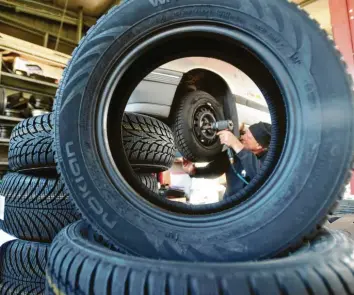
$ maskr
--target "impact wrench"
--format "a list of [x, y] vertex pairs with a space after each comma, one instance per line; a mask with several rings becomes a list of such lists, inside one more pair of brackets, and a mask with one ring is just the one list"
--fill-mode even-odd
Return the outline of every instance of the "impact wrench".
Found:
[[[204, 128], [207, 129], [219, 132], [225, 130], [232, 132], [234, 128], [234, 125], [232, 121], [230, 120], [226, 120], [222, 121], [218, 121]], [[237, 176], [247, 185], [249, 183], [235, 170], [234, 163], [234, 154], [232, 148], [228, 147], [225, 145], [224, 144], [224, 148], [227, 147], [227, 153], [232, 169]]]
[[[210, 127], [211, 130], [219, 132], [225, 130], [231, 131], [232, 132], [234, 128], [234, 125], [232, 121], [230, 120], [225, 120], [223, 121], [218, 121], [212, 124]], [[227, 148], [227, 154], [231, 165], [235, 164], [234, 163], [234, 157], [233, 152], [231, 148], [224, 145], [224, 148]]]

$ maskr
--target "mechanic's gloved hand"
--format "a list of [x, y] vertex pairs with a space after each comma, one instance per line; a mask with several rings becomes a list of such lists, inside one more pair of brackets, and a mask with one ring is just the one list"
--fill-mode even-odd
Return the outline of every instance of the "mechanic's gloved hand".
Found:
[[195, 165], [191, 162], [185, 159], [183, 159], [182, 168], [183, 166], [183, 171], [188, 174], [190, 175], [194, 175], [196, 171]]
[[223, 144], [233, 149], [237, 153], [239, 153], [244, 147], [242, 143], [239, 140], [234, 134], [227, 130], [225, 130], [217, 133], [218, 137], [219, 136], [221, 144]]

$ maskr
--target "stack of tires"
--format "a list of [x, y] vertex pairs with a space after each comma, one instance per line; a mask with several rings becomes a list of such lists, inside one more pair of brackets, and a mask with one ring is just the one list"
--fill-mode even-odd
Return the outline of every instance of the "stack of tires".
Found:
[[[45, 283], [45, 271], [50, 244], [59, 231], [68, 225], [80, 219], [80, 215], [74, 204], [70, 199], [67, 191], [57, 172], [52, 148], [53, 144], [52, 131], [52, 114], [48, 114], [31, 118], [23, 121], [15, 127], [11, 136], [9, 151], [9, 167], [11, 171], [4, 176], [0, 189], [0, 195], [4, 200], [2, 211], [4, 215], [1, 221], [2, 230], [19, 239], [4, 244], [0, 249], [1, 262], [0, 267], [0, 294], [43, 294]], [[153, 118], [137, 114], [127, 113], [124, 117], [122, 126], [125, 151], [140, 183], [153, 193], [158, 193], [158, 183], [154, 173], [166, 170], [172, 165], [175, 153], [172, 132], [165, 124]]]
[[43, 115], [24, 120], [14, 128], [11, 136], [9, 150], [9, 167], [11, 171], [4, 176], [0, 189], [0, 196], [4, 199], [2, 211], [1, 229], [19, 239], [3, 244], [0, 249], [0, 294], [43, 294], [45, 285], [45, 270], [50, 244], [61, 229], [73, 222], [79, 220], [80, 215], [74, 204], [72, 203], [56, 170], [52, 146], [52, 134], [51, 115]]
[[[131, 294], [295, 294], [354, 294], [354, 243], [344, 233], [321, 230], [322, 225], [335, 208], [350, 177], [354, 146], [354, 107], [351, 81], [337, 51], [325, 32], [294, 4], [287, 1], [269, 0], [240, 1], [236, 0], [209, 0], [147, 1], [129, 0], [111, 10], [91, 29], [75, 51], [58, 90], [54, 115], [54, 141], [56, 160], [67, 189], [86, 220], [68, 226], [54, 240], [49, 255], [46, 273], [46, 289], [48, 294]], [[238, 194], [216, 204], [193, 206], [168, 201], [140, 188], [132, 175], [136, 172], [129, 163], [129, 154], [123, 152], [122, 131], [117, 125], [124, 116], [124, 106], [132, 89], [149, 71], [170, 60], [190, 55], [211, 56], [225, 60], [239, 68], [254, 80], [267, 100], [272, 118], [272, 138], [267, 158], [256, 177]]]

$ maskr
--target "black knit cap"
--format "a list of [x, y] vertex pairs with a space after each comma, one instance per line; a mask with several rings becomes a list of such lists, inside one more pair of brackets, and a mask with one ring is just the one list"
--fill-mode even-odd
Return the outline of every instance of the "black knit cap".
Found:
[[251, 125], [249, 128], [249, 129], [256, 140], [263, 148], [268, 148], [271, 138], [271, 124], [266, 123], [262, 122], [259, 122], [259, 123]]

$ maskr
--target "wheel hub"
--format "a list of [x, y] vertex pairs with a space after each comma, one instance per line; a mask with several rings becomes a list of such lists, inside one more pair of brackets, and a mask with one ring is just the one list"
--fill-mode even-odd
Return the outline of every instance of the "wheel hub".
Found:
[[216, 137], [217, 132], [211, 129], [212, 124], [216, 122], [216, 118], [214, 110], [210, 104], [206, 104], [199, 107], [195, 112], [193, 119], [194, 120], [193, 129], [195, 135], [200, 143], [205, 146], [210, 146], [214, 144], [217, 140], [217, 135]]

